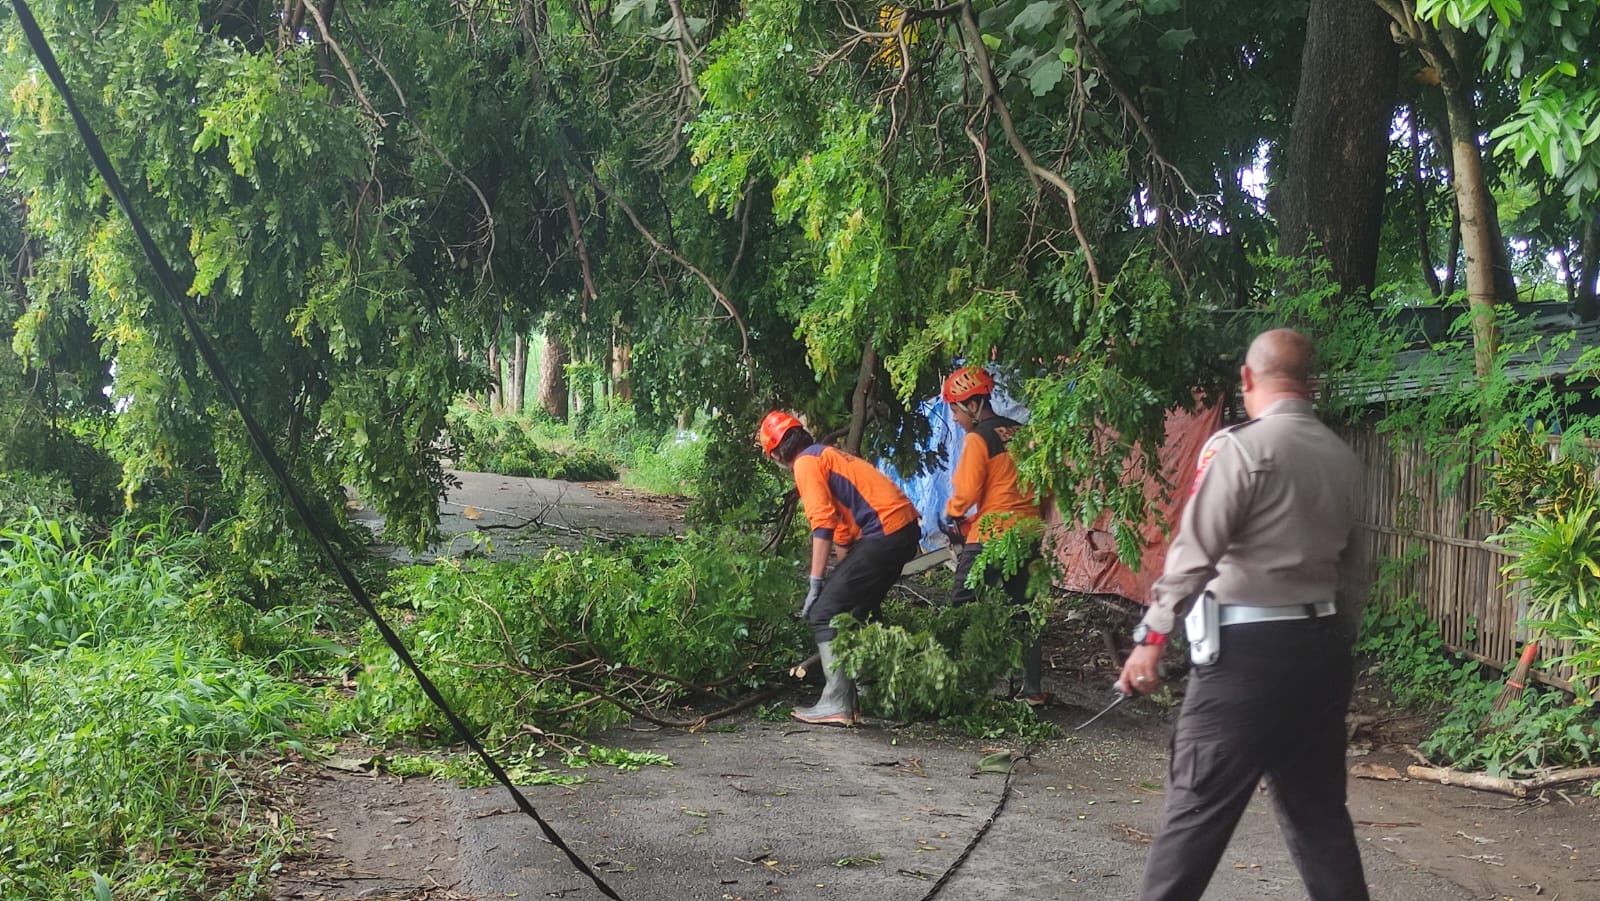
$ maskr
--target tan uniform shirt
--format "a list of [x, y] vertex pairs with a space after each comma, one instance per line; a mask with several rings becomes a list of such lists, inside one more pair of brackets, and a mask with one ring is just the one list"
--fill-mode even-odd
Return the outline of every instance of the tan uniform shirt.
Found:
[[1354, 625], [1367, 590], [1365, 537], [1356, 531], [1362, 467], [1351, 449], [1315, 416], [1310, 401], [1289, 398], [1272, 404], [1256, 419], [1215, 433], [1202, 451], [1193, 488], [1143, 622], [1153, 631], [1171, 634], [1176, 618], [1203, 589], [1210, 589], [1221, 605], [1282, 606], [1337, 601], [1341, 616]]

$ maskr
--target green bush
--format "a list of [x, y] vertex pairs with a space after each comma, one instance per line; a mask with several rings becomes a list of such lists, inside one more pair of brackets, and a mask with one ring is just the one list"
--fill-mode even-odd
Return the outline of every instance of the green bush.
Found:
[[[585, 732], [620, 721], [628, 714], [617, 702], [663, 708], [693, 693], [687, 686], [720, 686], [723, 693], [753, 686], [792, 661], [805, 636], [793, 614], [800, 585], [795, 561], [758, 554], [759, 536], [729, 532], [695, 533], [686, 538], [641, 540], [618, 548], [587, 547], [576, 551], [552, 550], [542, 559], [467, 567], [455, 562], [401, 569], [384, 603], [401, 636], [470, 727], [489, 738], [501, 739], [529, 723], [550, 731]], [[449, 737], [448, 726], [371, 628], [366, 629], [361, 654], [365, 664], [354, 700], [340, 715], [340, 723], [391, 734]]]
[[1433, 760], [1467, 770], [1485, 770], [1494, 775], [1523, 776], [1540, 767], [1592, 765], [1600, 760], [1600, 741], [1594, 707], [1573, 702], [1564, 692], [1533, 685], [1499, 712], [1493, 708], [1505, 685], [1500, 674], [1485, 671], [1478, 663], [1451, 653], [1443, 643], [1437, 626], [1413, 597], [1369, 605], [1356, 651], [1372, 660], [1369, 672], [1383, 679], [1401, 704], [1433, 707], [1444, 711], [1441, 721], [1419, 748]]
[[705, 468], [705, 442], [695, 435], [668, 435], [655, 444], [636, 447], [630, 457], [623, 473], [623, 484], [656, 494], [693, 497], [697, 495]]
[[617, 471], [612, 461], [591, 448], [578, 447], [562, 450], [541, 446], [535, 432], [550, 430], [523, 419], [495, 416], [478, 411], [456, 408], [450, 416], [450, 431], [459, 451], [456, 465], [464, 469], [520, 477], [534, 477], [570, 481], [599, 481], [616, 479]]
[[170, 633], [185, 603], [187, 584], [194, 574], [193, 551], [198, 544], [192, 536], [175, 535], [158, 526], [130, 526], [127, 520], [117, 521], [106, 540], [87, 544], [78, 527], [33, 510], [0, 529], [0, 583], [7, 587], [0, 595], [0, 643], [14, 659], [79, 646], [98, 647], [117, 637]]
[[1399, 599], [1375, 600], [1364, 611], [1356, 653], [1370, 659], [1369, 672], [1385, 681], [1402, 705], [1438, 705], [1452, 702], [1464, 691], [1471, 691], [1480, 681], [1480, 664], [1454, 654], [1445, 646], [1438, 626], [1413, 596]]
[[1017, 608], [1003, 601], [988, 598], [956, 607], [913, 606], [893, 600], [885, 605], [880, 621], [862, 624], [847, 615], [840, 617], [835, 648], [845, 670], [870, 687], [863, 695], [863, 706], [871, 713], [897, 719], [942, 719], [968, 717], [987, 706], [996, 682], [1021, 668], [1022, 643], [1028, 618], [1016, 616]]
[[[86, 530], [33, 510], [0, 523], [0, 675], [0, 807], [6, 822], [0, 837], [0, 898], [86, 898], [94, 885], [127, 899], [166, 897], [255, 897], [263, 871], [287, 847], [288, 836], [264, 820], [237, 756], [292, 741], [294, 725], [317, 725], [321, 705], [304, 691], [273, 674], [264, 662], [240, 657], [213, 639], [207, 605], [194, 603], [190, 588], [199, 540], [169, 525], [118, 520], [101, 539], [86, 540]], [[232, 863], [250, 861], [236, 876]], [[214, 866], [224, 856], [230, 867]]]
[[[252, 884], [288, 845], [288, 837], [263, 819], [261, 806], [229, 757], [289, 740], [292, 721], [315, 716], [318, 705], [298, 688], [235, 658], [154, 641], [116, 641], [99, 648], [79, 647], [0, 667], [0, 706], [7, 712], [0, 736], [0, 811], [6, 811], [6, 828], [0, 836], [0, 898], [82, 898], [97, 873], [115, 887], [117, 898], [200, 897], [254, 897]], [[212, 855], [255, 862], [236, 877], [209, 875]]]
[[1516, 556], [1501, 569], [1508, 580], [1525, 585], [1528, 605], [1527, 627], [1555, 642], [1565, 642], [1571, 650], [1551, 662], [1568, 664], [1573, 672], [1572, 683], [1580, 697], [1587, 699], [1600, 679], [1600, 510], [1590, 505], [1518, 516], [1502, 534], [1491, 537]]
[[1492, 709], [1505, 686], [1499, 679], [1482, 679], [1463, 687], [1454, 694], [1443, 721], [1419, 749], [1433, 759], [1467, 770], [1483, 770], [1492, 775], [1520, 777], [1544, 767], [1589, 766], [1600, 760], [1600, 724], [1592, 706], [1576, 704], [1561, 691], [1532, 685], [1500, 711]]

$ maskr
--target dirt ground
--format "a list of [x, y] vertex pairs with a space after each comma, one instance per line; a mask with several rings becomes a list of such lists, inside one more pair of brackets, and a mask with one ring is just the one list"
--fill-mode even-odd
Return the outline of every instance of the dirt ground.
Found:
[[[1001, 748], [929, 727], [872, 721], [851, 730], [748, 717], [698, 733], [623, 727], [596, 739], [602, 744], [665, 753], [674, 765], [633, 771], [587, 769], [584, 784], [522, 789], [558, 833], [625, 899], [922, 899], [994, 813], [1007, 777], [975, 770], [980, 757]], [[1050, 624], [1047, 686], [1059, 700], [1043, 712], [1065, 732], [1014, 767], [1007, 805], [938, 897], [949, 899], [1131, 898], [1160, 810], [1172, 711], [1149, 699], [1124, 704], [1083, 731], [1071, 731], [1108, 702], [1113, 663], [1095, 627], [1122, 634], [1132, 621], [1094, 605], [1066, 610]], [[399, 899], [602, 898], [498, 788], [470, 789], [383, 774], [358, 775], [307, 763], [289, 770], [280, 786], [306, 839], [304, 852], [286, 862], [271, 891], [282, 900]], [[1593, 901], [1600, 898], [1600, 803], [1578, 787], [1521, 801], [1456, 787], [1351, 778], [1350, 803], [1374, 900]], [[464, 485], [451, 495], [445, 529], [464, 535], [483, 526], [540, 519], [569, 528], [664, 534], [681, 527], [681, 504], [648, 500], [611, 487], [463, 474]], [[1205, 898], [1215, 901], [1306, 897], [1262, 792], [1247, 813]], [[1403, 773], [1422, 721], [1388, 710], [1377, 688], [1358, 690], [1351, 764], [1386, 764]], [[496, 536], [495, 555], [530, 551]], [[815, 690], [798, 684], [787, 701], [807, 701]], [[456, 537], [449, 548], [472, 548], [472, 540]]]

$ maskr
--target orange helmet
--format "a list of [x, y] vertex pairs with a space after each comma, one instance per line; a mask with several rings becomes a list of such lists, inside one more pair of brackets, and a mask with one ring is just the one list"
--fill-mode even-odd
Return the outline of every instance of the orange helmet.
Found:
[[767, 414], [762, 421], [758, 433], [758, 443], [764, 453], [771, 456], [787, 433], [794, 428], [803, 428], [803, 424], [795, 417], [787, 412], [775, 410]]
[[995, 385], [993, 377], [982, 367], [968, 366], [957, 370], [948, 377], [943, 385], [942, 398], [946, 403], [959, 403], [979, 395], [988, 395], [992, 393]]

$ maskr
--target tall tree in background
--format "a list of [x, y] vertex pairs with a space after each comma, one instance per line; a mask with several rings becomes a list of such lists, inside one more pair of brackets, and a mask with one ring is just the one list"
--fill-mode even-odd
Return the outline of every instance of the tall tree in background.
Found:
[[569, 415], [569, 394], [565, 366], [569, 360], [567, 348], [559, 338], [548, 332], [543, 335], [543, 348], [539, 358], [537, 394], [540, 409], [555, 420], [565, 423]]
[[1288, 148], [1286, 177], [1276, 196], [1280, 255], [1299, 256], [1312, 248], [1330, 262], [1331, 276], [1349, 298], [1359, 298], [1374, 285], [1382, 227], [1387, 167], [1399, 50], [1390, 38], [1386, 15], [1368, 0], [1312, 0], [1307, 17], [1306, 38]]

